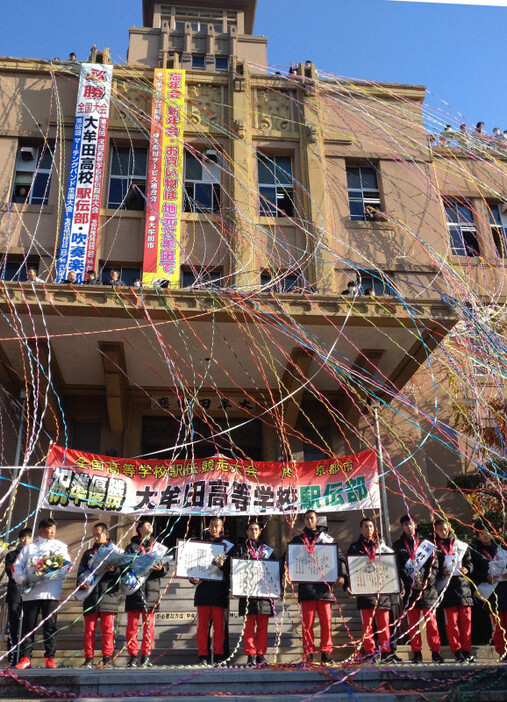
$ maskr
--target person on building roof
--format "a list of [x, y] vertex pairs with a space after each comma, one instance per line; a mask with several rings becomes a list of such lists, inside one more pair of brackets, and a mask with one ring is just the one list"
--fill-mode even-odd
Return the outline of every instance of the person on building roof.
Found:
[[105, 281], [105, 285], [120, 287], [124, 287], [127, 285], [120, 279], [120, 271], [117, 269], [111, 269], [109, 273], [109, 280]]
[[83, 282], [84, 285], [102, 285], [101, 279], [97, 276], [97, 272], [93, 269], [89, 269], [86, 273], [86, 277], [84, 281]]

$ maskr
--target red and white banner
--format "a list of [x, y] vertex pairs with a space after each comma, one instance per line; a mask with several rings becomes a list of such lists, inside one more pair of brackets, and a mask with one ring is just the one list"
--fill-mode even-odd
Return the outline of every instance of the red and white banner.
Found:
[[53, 446], [50, 450], [41, 489], [40, 507], [92, 513], [155, 514], [190, 514], [249, 515], [300, 512], [310, 509], [323, 513], [380, 508], [380, 499], [376, 456], [374, 451], [367, 451], [349, 456], [321, 461], [299, 462], [247, 462], [218, 457], [197, 460], [153, 461], [114, 458]]

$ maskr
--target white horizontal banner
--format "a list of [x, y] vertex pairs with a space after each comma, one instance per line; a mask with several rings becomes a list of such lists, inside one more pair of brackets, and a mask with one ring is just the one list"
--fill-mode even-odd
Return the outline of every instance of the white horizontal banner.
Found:
[[407, 2], [421, 2], [435, 4], [457, 4], [461, 5], [494, 6], [498, 6], [507, 7], [507, 0], [392, 0], [390, 1]]

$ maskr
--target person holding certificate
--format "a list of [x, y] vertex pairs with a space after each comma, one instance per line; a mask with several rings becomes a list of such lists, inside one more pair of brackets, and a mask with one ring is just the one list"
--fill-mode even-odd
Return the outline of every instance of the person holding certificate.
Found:
[[479, 520], [475, 525], [477, 537], [472, 546], [473, 579], [483, 600], [488, 602], [493, 628], [493, 641], [495, 649], [501, 659], [505, 659], [507, 652], [507, 552], [501, 549], [494, 543], [486, 526]]
[[[380, 649], [380, 657], [382, 662], [402, 662], [391, 649], [390, 640], [390, 622], [391, 600], [390, 595], [373, 595], [357, 595], [357, 607], [360, 612], [362, 625], [364, 653], [368, 656], [374, 656], [376, 649], [373, 634], [373, 623], [375, 618]], [[358, 540], [349, 547], [347, 555], [357, 555], [368, 556], [372, 568], [376, 568], [375, 559], [377, 553], [381, 553], [385, 546], [378, 543], [375, 526], [373, 520], [369, 518], [363, 518], [360, 523], [361, 534]], [[350, 588], [347, 593], [351, 595]]]
[[213, 654], [215, 663], [221, 663], [224, 659], [225, 631], [225, 616], [229, 603], [229, 578], [230, 564], [227, 554], [234, 545], [223, 538], [223, 519], [214, 516], [210, 521], [208, 528], [208, 536], [203, 540], [216, 544], [224, 544], [225, 548], [224, 552], [214, 560], [214, 565], [222, 571], [224, 576], [222, 580], [201, 580], [197, 578], [191, 578], [190, 582], [197, 585], [194, 598], [194, 604], [197, 608], [198, 623], [197, 628], [198, 663], [205, 664], [209, 662], [208, 635], [210, 623], [213, 625]]
[[432, 654], [432, 662], [443, 664], [444, 660], [440, 653], [441, 643], [434, 609], [438, 596], [435, 586], [438, 572], [438, 563], [434, 544], [421, 538], [417, 532], [417, 523], [407, 514], [399, 519], [403, 529], [402, 537], [393, 543], [393, 548], [396, 553], [399, 573], [404, 586], [404, 606], [406, 610], [410, 631], [411, 648], [413, 654], [412, 663], [418, 664], [423, 662], [422, 655], [422, 640], [419, 628], [421, 617], [425, 621], [427, 641]]
[[92, 532], [94, 541], [93, 546], [85, 551], [78, 568], [77, 583], [80, 590], [86, 590], [90, 593], [83, 602], [84, 624], [84, 650], [85, 660], [82, 667], [92, 668], [94, 664], [95, 640], [97, 623], [100, 618], [101, 632], [102, 665], [106, 666], [111, 662], [114, 651], [114, 619], [119, 610], [120, 598], [120, 569], [106, 565], [104, 573], [98, 577], [89, 574], [90, 562], [102, 546], [110, 545], [108, 526], [101, 522], [94, 525]]
[[[168, 566], [156, 561], [148, 574], [134, 592], [126, 597], [125, 608], [127, 615], [127, 626], [126, 630], [127, 648], [130, 657], [126, 667], [135, 668], [138, 664], [138, 625], [140, 617], [142, 617], [141, 667], [151, 667], [150, 656], [154, 646], [154, 625], [155, 611], [158, 606], [160, 598], [160, 582], [167, 572]], [[151, 517], [143, 516], [137, 522], [136, 527], [137, 535], [132, 538], [131, 543], [125, 548], [125, 553], [133, 553], [140, 557], [149, 554], [165, 551], [164, 547], [153, 539], [153, 526]]]
[[[243, 636], [244, 651], [247, 656], [247, 666], [255, 665], [264, 667], [268, 664], [265, 657], [268, 641], [268, 618], [274, 614], [273, 600], [265, 598], [243, 597], [239, 601], [239, 614], [246, 617]], [[261, 527], [257, 521], [251, 521], [246, 531], [247, 539], [245, 543], [236, 546], [232, 555], [237, 558], [252, 560], [274, 560], [274, 553], [273, 549], [260, 541], [261, 533]]]
[[[303, 648], [306, 662], [313, 663], [315, 654], [314, 629], [315, 616], [318, 615], [320, 627], [320, 641], [321, 663], [332, 663], [331, 654], [333, 649], [332, 634], [332, 605], [335, 600], [333, 592], [333, 585], [343, 585], [345, 580], [342, 574], [342, 556], [337, 545], [338, 577], [335, 583], [319, 582], [299, 582], [298, 587], [298, 601], [301, 605], [303, 632]], [[318, 516], [314, 510], [308, 510], [304, 515], [304, 522], [305, 526], [303, 532], [292, 539], [290, 544], [304, 544], [311, 555], [318, 544], [335, 544], [334, 539], [322, 528], [318, 528]]]
[[471, 652], [471, 627], [473, 598], [470, 578], [473, 568], [470, 550], [467, 544], [454, 538], [449, 524], [441, 519], [437, 519], [434, 524], [436, 535], [437, 556], [439, 565], [437, 589], [443, 592], [442, 604], [445, 614], [446, 629], [450, 648], [455, 655], [456, 663], [471, 663], [475, 660]]

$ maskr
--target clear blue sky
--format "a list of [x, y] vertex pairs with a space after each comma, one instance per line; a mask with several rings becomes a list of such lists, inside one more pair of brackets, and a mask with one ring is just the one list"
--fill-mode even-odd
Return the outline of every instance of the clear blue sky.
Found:
[[[268, 58], [270, 64], [285, 67], [291, 62], [312, 59], [319, 69], [344, 76], [384, 81], [422, 84], [473, 123], [483, 120], [489, 133], [495, 125], [507, 130], [507, 92], [505, 88], [507, 48], [506, 36], [507, 7], [497, 7], [384, 0], [259, 0], [255, 33], [269, 37]], [[76, 51], [79, 60], [87, 59], [92, 44], [110, 47], [115, 61], [127, 57], [128, 27], [142, 24], [141, 0], [87, 0], [86, 4], [72, 0], [3, 0], [0, 28], [0, 54], [9, 56], [66, 59], [70, 51]], [[443, 122], [447, 121], [445, 105], [441, 104]]]

